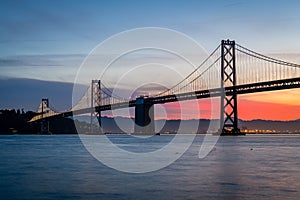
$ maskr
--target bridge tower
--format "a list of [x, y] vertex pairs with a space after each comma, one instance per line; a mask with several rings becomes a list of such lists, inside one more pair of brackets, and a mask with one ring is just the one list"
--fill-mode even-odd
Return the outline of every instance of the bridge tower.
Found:
[[91, 87], [91, 108], [96, 108], [91, 111], [90, 128], [90, 133], [99, 132], [101, 129], [94, 130], [96, 126], [98, 125], [94, 126], [95, 122], [94, 121], [95, 117], [97, 118], [97, 122], [101, 128], [102, 124], [101, 123], [101, 112], [99, 106], [101, 106], [101, 80], [92, 80]]
[[[219, 129], [221, 135], [240, 135], [241, 133], [238, 127], [237, 96], [236, 88], [234, 86], [236, 86], [236, 68], [235, 45], [235, 41], [226, 40], [222, 40], [221, 43], [221, 101], [220, 110], [220, 131]], [[233, 86], [233, 89], [230, 94], [225, 92], [225, 87]]]
[[155, 130], [154, 113], [154, 105], [151, 100], [151, 98], [146, 98], [143, 96], [140, 97], [136, 99], [135, 114], [135, 124], [134, 131], [135, 133], [148, 134], [155, 134]]
[[42, 98], [42, 101], [40, 107], [41, 105], [41, 131], [40, 129], [41, 134], [49, 134], [50, 132], [50, 124], [48, 119], [44, 119], [44, 113], [45, 115], [48, 111], [49, 113], [49, 99], [47, 98]]

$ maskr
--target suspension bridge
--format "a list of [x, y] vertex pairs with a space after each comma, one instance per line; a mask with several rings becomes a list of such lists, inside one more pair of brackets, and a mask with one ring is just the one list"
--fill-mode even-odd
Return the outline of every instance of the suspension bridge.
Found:
[[135, 132], [140, 133], [150, 133], [154, 134], [154, 109], [150, 109], [156, 104], [162, 104], [172, 102], [216, 97], [220, 97], [220, 126], [218, 134], [225, 135], [238, 135], [242, 134], [238, 126], [238, 103], [237, 96], [243, 94], [271, 91], [298, 88], [300, 87], [300, 65], [273, 58], [256, 52], [242, 46], [230, 40], [222, 40], [220, 45], [193, 71], [181, 81], [167, 90], [161, 91], [154, 95], [148, 96], [141, 96], [135, 99], [126, 99], [116, 95], [99, 80], [92, 80], [91, 85], [85, 94], [71, 110], [62, 112], [56, 112], [50, 108], [48, 99], [43, 99], [38, 110], [37, 115], [30, 120], [30, 122], [41, 121], [42, 130], [46, 132], [49, 131], [49, 124], [48, 119], [60, 116], [65, 117], [90, 113], [91, 115], [91, 125], [93, 118], [97, 117], [97, 123], [101, 124], [101, 112], [111, 110], [131, 107], [135, 107]]

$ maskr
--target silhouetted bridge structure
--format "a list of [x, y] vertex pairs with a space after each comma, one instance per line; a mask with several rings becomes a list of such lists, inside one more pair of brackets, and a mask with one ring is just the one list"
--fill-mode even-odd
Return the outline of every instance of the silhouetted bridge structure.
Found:
[[[215, 97], [220, 97], [220, 124], [219, 133], [225, 135], [238, 135], [242, 134], [238, 127], [238, 109], [237, 95], [244, 94], [296, 88], [300, 88], [300, 65], [272, 58], [255, 52], [235, 43], [235, 41], [226, 40], [222, 40], [221, 44], [193, 71], [184, 79], [174, 86], [155, 95], [149, 96], [142, 96], [132, 100], [123, 98], [116, 95], [99, 80], [93, 80], [91, 86], [79, 102], [70, 111], [60, 112], [55, 112], [50, 108], [48, 99], [43, 99], [38, 111], [38, 115], [34, 117], [31, 121], [42, 121], [42, 128], [46, 133], [48, 128], [47, 119], [61, 116], [65, 117], [84, 114], [91, 113], [91, 125], [92, 123], [92, 117], [97, 117], [98, 121], [101, 127], [101, 112], [109, 110], [119, 109], [131, 107], [135, 107], [135, 132], [142, 133], [150, 133], [154, 134], [154, 109], [150, 109], [156, 104], [162, 104], [171, 102], [191, 100]], [[80, 106], [82, 102], [87, 101], [88, 96], [90, 104], [82, 109]]]

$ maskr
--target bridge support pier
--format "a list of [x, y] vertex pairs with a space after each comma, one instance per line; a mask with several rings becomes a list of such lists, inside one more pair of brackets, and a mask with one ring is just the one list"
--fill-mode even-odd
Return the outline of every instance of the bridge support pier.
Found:
[[41, 126], [40, 133], [43, 134], [50, 134], [50, 123], [47, 119], [43, 119], [42, 121], [41, 119]]
[[155, 130], [154, 113], [154, 105], [151, 101], [151, 99], [144, 98], [142, 95], [141, 97], [140, 97], [136, 99], [135, 114], [135, 122], [134, 133], [141, 134], [155, 134]]
[[225, 87], [232, 86], [236, 86], [236, 69], [235, 46], [235, 41], [226, 40], [222, 40], [221, 45], [221, 89], [220, 122], [220, 130], [219, 128], [220, 135], [243, 135], [238, 127], [237, 94], [235, 87], [234, 87], [231, 95], [225, 94]]

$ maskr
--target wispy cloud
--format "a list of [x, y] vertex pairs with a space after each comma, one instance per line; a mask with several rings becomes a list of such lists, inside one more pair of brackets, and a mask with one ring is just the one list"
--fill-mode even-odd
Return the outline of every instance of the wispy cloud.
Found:
[[63, 55], [24, 55], [4, 57], [0, 58], [0, 62], [1, 76], [5, 77], [18, 78], [24, 78], [44, 80], [53, 81], [58, 81], [73, 82], [77, 71], [80, 65], [84, 58], [84, 55], [78, 54], [67, 54]]

